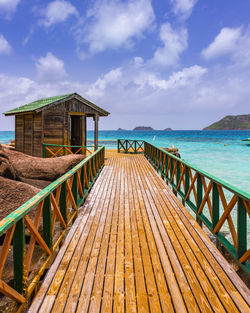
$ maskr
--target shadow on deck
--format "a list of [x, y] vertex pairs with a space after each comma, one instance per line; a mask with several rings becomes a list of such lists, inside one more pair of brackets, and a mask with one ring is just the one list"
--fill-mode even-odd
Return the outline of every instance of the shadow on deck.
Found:
[[193, 218], [171, 191], [143, 155], [127, 155], [107, 152], [105, 167], [96, 182], [59, 252], [29, 310], [30, 313], [41, 312], [171, 312], [249, 312], [249, 291]]

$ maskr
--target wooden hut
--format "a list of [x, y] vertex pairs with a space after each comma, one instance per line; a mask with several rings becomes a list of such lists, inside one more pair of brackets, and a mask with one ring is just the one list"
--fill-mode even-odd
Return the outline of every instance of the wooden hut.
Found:
[[94, 142], [96, 147], [98, 144], [98, 125], [99, 117], [108, 115], [110, 113], [80, 96], [76, 93], [72, 93], [38, 100], [14, 109], [4, 113], [6, 116], [15, 115], [15, 144], [16, 150], [33, 156], [42, 157], [42, 144], [45, 143], [63, 145], [85, 146], [87, 142], [86, 129], [86, 119], [91, 116], [94, 120], [95, 130]]

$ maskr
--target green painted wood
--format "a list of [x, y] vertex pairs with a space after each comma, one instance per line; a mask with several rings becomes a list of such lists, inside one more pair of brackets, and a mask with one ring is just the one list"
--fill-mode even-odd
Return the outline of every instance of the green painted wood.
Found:
[[78, 198], [78, 192], [77, 183], [78, 185], [77, 177], [77, 173], [75, 173], [73, 177], [72, 189], [72, 193], [76, 204], [77, 204]]
[[50, 249], [52, 249], [52, 244], [53, 246], [52, 239], [52, 234], [51, 211], [51, 200], [50, 195], [45, 198], [43, 208], [43, 238], [45, 242]]
[[21, 294], [25, 293], [24, 292], [25, 286], [24, 275], [24, 267], [25, 239], [25, 230], [24, 223], [23, 219], [20, 219], [16, 224], [14, 233], [13, 238], [13, 248], [14, 270], [14, 286], [15, 290]]
[[176, 184], [178, 185], [180, 179], [181, 167], [179, 160], [177, 163], [177, 179]]
[[219, 194], [218, 190], [217, 185], [214, 181], [212, 187], [212, 224], [213, 230], [217, 224], [219, 220], [220, 211], [219, 204]]
[[185, 197], [187, 196], [190, 185], [190, 177], [187, 165], [185, 168]]
[[66, 201], [67, 195], [66, 182], [63, 182], [61, 186], [61, 190], [59, 203], [60, 207], [60, 211], [63, 217], [66, 224], [67, 224], [67, 212]]
[[[203, 192], [201, 176], [199, 173], [197, 176], [197, 212], [198, 210], [199, 209], [202, 202], [203, 196]], [[202, 220], [200, 218], [198, 214], [196, 216], [196, 220], [201, 227], [202, 225]]]
[[237, 232], [238, 240], [237, 255], [239, 259], [247, 250], [247, 212], [244, 204], [241, 198], [238, 198], [237, 211]]

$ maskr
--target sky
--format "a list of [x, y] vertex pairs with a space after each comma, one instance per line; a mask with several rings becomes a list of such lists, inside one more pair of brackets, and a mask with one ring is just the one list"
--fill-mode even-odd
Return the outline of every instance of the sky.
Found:
[[[137, 126], [150, 126], [156, 129], [163, 129], [169, 127], [176, 130], [187, 129], [201, 129], [227, 115], [250, 114], [250, 1], [246, 0], [86, 0], [57, 0], [53, 1], [39, 0], [0, 0], [0, 113], [41, 98], [75, 92], [93, 102], [111, 113], [109, 117], [100, 118], [100, 129], [109, 130], [120, 128], [131, 129]], [[0, 114], [0, 130], [14, 130], [14, 119]]]

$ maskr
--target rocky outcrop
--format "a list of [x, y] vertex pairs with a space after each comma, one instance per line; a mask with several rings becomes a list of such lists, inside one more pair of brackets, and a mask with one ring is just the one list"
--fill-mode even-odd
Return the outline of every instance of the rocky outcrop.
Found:
[[40, 188], [43, 188], [50, 183], [60, 177], [84, 159], [84, 155], [69, 155], [56, 158], [46, 159], [43, 158], [33, 157], [2, 146], [0, 146], [0, 176], [24, 182]]
[[[0, 177], [0, 220], [1, 220], [15, 210], [41, 191], [41, 189], [36, 188], [28, 184], [10, 179], [2, 177]], [[33, 217], [33, 212], [29, 214], [32, 219]]]

